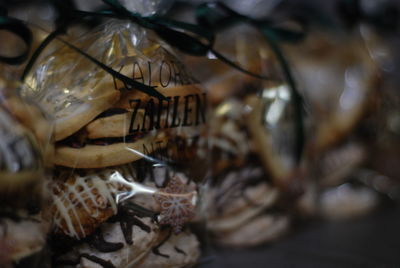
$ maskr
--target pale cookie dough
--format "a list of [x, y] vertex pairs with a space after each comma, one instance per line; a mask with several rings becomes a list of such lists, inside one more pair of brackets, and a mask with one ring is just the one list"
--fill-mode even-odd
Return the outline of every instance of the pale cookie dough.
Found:
[[123, 143], [123, 142], [106, 145], [87, 145], [81, 148], [74, 148], [66, 146], [60, 146], [55, 149], [55, 164], [57, 165], [75, 168], [97, 168], [120, 165], [136, 161], [142, 158], [158, 149], [163, 148], [166, 144], [165, 139], [159, 139], [150, 135], [148, 135], [133, 142], [129, 142]]
[[176, 268], [187, 267], [194, 264], [198, 259], [200, 255], [200, 247], [199, 242], [194, 234], [185, 232], [181, 232], [181, 233], [177, 235], [171, 234], [170, 238], [157, 248], [160, 254], [155, 254], [153, 249], [144, 259], [137, 267], [146, 268], [152, 268], [156, 267], [161, 268]]
[[289, 228], [290, 221], [288, 216], [284, 215], [276, 215], [273, 214], [269, 215], [264, 215], [257, 217], [250, 221], [244, 224], [240, 227], [230, 233], [225, 233], [218, 239], [218, 243], [222, 245], [228, 246], [239, 247], [247, 247], [259, 245], [265, 243], [270, 242], [279, 238], [287, 232]]

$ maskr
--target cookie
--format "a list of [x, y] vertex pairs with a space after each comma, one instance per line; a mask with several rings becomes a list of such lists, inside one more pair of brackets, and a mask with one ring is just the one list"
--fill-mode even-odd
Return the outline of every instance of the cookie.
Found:
[[[138, 99], [123, 99], [130, 102], [130, 108], [123, 108], [117, 105], [101, 114], [93, 121], [86, 125], [85, 129], [89, 139], [113, 137], [123, 137], [131, 134], [140, 133], [144, 133], [160, 129], [171, 132], [174, 128], [181, 132], [184, 129], [193, 129], [198, 132], [198, 131], [193, 125], [200, 121], [199, 117], [197, 100], [201, 98], [196, 97], [193, 94], [183, 95], [181, 91], [173, 100], [159, 102], [153, 98], [151, 102], [145, 103], [145, 107], [141, 107], [142, 100]], [[191, 97], [186, 100], [187, 96]], [[203, 102], [204, 97], [201, 97]]]
[[247, 247], [256, 246], [265, 243], [271, 242], [281, 237], [288, 231], [290, 221], [288, 216], [276, 214], [278, 215], [272, 214], [263, 215], [256, 217], [229, 233], [225, 233], [217, 238], [220, 245], [232, 247]]
[[46, 95], [39, 100], [41, 105], [54, 117], [55, 128], [54, 133], [54, 137], [57, 142], [73, 134], [96, 117], [97, 115], [111, 107], [120, 97], [120, 92], [114, 89], [113, 88], [112, 80], [111, 82], [93, 86], [95, 87], [88, 89], [81, 89], [77, 88], [68, 90], [64, 90], [61, 86], [48, 91]]
[[246, 167], [235, 171], [227, 171], [221, 183], [213, 186], [206, 194], [206, 198], [208, 202], [208, 228], [215, 234], [233, 231], [241, 226], [264, 211], [274, 206], [278, 199], [279, 195], [278, 190], [262, 180], [264, 174], [261, 167]]
[[[138, 178], [134, 177], [136, 172], [131, 165], [125, 165], [106, 169], [84, 170], [69, 170], [71, 169], [58, 170], [57, 175], [49, 185], [52, 201], [52, 205], [50, 209], [54, 224], [54, 232], [72, 237], [76, 239], [81, 239], [89, 235], [102, 223], [106, 221], [112, 216], [116, 215], [118, 211], [117, 207], [119, 202], [125, 201], [121, 196], [131, 192], [136, 188], [135, 182]], [[155, 192], [156, 190], [149, 187], [141, 186], [142, 190], [146, 192]], [[142, 192], [137, 189], [133, 192], [140, 194]]]
[[234, 231], [241, 226], [247, 222], [252, 218], [258, 215], [263, 211], [268, 208], [273, 204], [273, 200], [277, 197], [273, 195], [266, 195], [263, 199], [258, 201], [257, 205], [248, 207], [240, 212], [229, 216], [219, 218], [209, 219], [208, 223], [208, 227], [211, 231], [215, 233], [222, 232], [227, 232]]
[[332, 149], [328, 151], [320, 157], [316, 164], [318, 173], [315, 175], [318, 177], [319, 185], [323, 187], [330, 187], [339, 185], [344, 182], [355, 168], [359, 166], [363, 162], [366, 157], [365, 147], [364, 149], [360, 144], [352, 143], [347, 143], [342, 145], [337, 148]]
[[244, 108], [243, 104], [234, 99], [230, 99], [225, 102], [215, 107], [210, 119], [210, 139], [209, 143], [213, 151], [225, 155], [224, 157], [219, 157], [215, 164], [217, 165], [226, 158], [228, 158], [228, 161], [233, 161], [233, 159], [245, 158], [251, 151], [249, 139], [248, 135], [243, 130], [244, 124], [241, 112]]
[[[85, 126], [85, 130], [89, 139], [93, 139], [111, 137], [124, 137], [130, 134], [129, 129], [130, 131], [130, 126], [133, 114], [133, 111], [125, 111], [120, 114], [116, 114], [104, 117], [101, 117], [93, 121]], [[144, 116], [144, 111], [145, 110], [141, 109], [136, 112], [135, 117], [135, 122], [143, 122]]]
[[77, 174], [68, 175], [68, 178], [64, 181], [61, 180], [51, 183], [51, 189], [52, 203], [51, 210], [55, 228], [55, 232], [63, 234], [77, 239], [81, 239], [92, 233], [98, 226], [109, 218], [117, 213], [117, 206], [112, 186], [109, 181], [103, 179], [97, 174], [93, 173], [85, 176], [80, 176]]
[[210, 206], [208, 215], [211, 222], [213, 219], [222, 219], [226, 217], [235, 217], [240, 213], [254, 207], [263, 207], [263, 208], [271, 206], [275, 203], [279, 195], [278, 190], [265, 182], [260, 182], [252, 184], [249, 182], [253, 179], [263, 175], [261, 168], [254, 168], [246, 167], [237, 171], [228, 171], [221, 184], [214, 186], [206, 193], [206, 197]]
[[70, 146], [57, 146], [55, 150], [55, 156], [54, 163], [57, 165], [74, 168], [99, 168], [120, 165], [136, 161], [159, 149], [162, 149], [166, 144], [164, 137], [156, 138], [150, 134], [132, 142], [128, 141], [123, 138], [114, 143], [108, 144], [106, 140], [104, 145], [95, 145], [89, 144], [79, 148], [74, 148]]
[[137, 263], [151, 250], [152, 246], [158, 238], [158, 229], [154, 222], [149, 217], [140, 217], [133, 214], [127, 216], [126, 214], [123, 219], [118, 219], [117, 221], [104, 223], [99, 229], [97, 234], [74, 248], [68, 253], [61, 256], [57, 257], [55, 262], [54, 267], [71, 267], [71, 262], [73, 267], [97, 268], [110, 267], [119, 268], [132, 267], [136, 267]]
[[347, 219], [365, 215], [375, 209], [379, 203], [379, 195], [373, 190], [363, 186], [361, 187], [353, 187], [350, 183], [346, 183], [339, 186], [322, 191], [320, 197], [319, 212], [323, 217], [333, 219]]

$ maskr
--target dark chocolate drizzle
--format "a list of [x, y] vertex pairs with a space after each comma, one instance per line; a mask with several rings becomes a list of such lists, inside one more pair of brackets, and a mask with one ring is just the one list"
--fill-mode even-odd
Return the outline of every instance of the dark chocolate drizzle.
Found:
[[154, 246], [152, 250], [153, 254], [166, 258], [170, 258], [170, 256], [166, 254], [161, 253], [159, 250], [159, 249], [170, 237], [172, 233], [173, 232], [169, 231], [168, 235], [158, 244], [155, 247]]
[[[137, 226], [147, 233], [151, 233], [151, 227], [142, 222], [138, 217], [150, 217], [154, 219], [156, 218], [157, 214], [138, 205], [132, 204], [122, 204], [118, 210], [118, 214], [110, 218], [108, 222], [119, 223], [125, 240], [127, 244], [132, 245], [133, 239], [132, 227], [135, 225]], [[100, 227], [95, 233], [83, 240], [86, 242], [92, 247], [101, 252], [114, 252], [124, 247], [124, 243], [113, 243], [105, 241]], [[78, 265], [82, 257], [86, 258], [100, 265], [105, 268], [114, 268], [114, 265], [109, 261], [107, 261], [93, 255], [85, 254], [79, 255], [77, 260], [62, 259], [58, 259], [63, 253], [69, 252], [64, 248], [59, 248], [59, 253], [54, 256], [53, 261], [54, 265], [72, 265], [70, 266]], [[71, 244], [68, 249], [71, 250], [74, 244]], [[79, 242], [75, 240], [75, 244]]]
[[87, 254], [82, 254], [78, 257], [80, 258], [84, 258], [89, 259], [89, 260], [94, 262], [100, 265], [104, 268], [117, 268], [109, 261], [104, 260], [96, 256]]
[[[132, 227], [136, 225], [144, 231], [150, 234], [151, 230], [151, 227], [145, 224], [137, 217], [150, 217], [154, 219], [157, 215], [155, 213], [149, 210], [148, 211], [140, 206], [133, 204], [127, 203], [119, 206], [118, 214], [110, 218], [108, 221], [115, 223], [119, 222], [122, 232], [124, 236], [124, 239], [127, 244], [132, 245], [133, 243], [132, 231]], [[117, 243], [122, 245], [121, 247], [107, 252], [110, 252], [118, 250], [123, 247], [123, 243]], [[103, 242], [109, 243], [103, 240], [98, 241]]]
[[128, 110], [121, 108], [111, 108], [107, 110], [98, 115], [95, 119], [103, 118], [119, 114], [123, 114], [128, 112]]
[[123, 248], [124, 244], [122, 243], [115, 243], [109, 242], [104, 240], [103, 234], [99, 231], [94, 233], [92, 239], [91, 238], [89, 242], [88, 240], [89, 245], [101, 252], [113, 252]]
[[65, 145], [74, 148], [81, 148], [85, 146], [86, 145], [86, 141], [79, 135], [74, 134], [56, 143], [58, 144]]
[[175, 251], [179, 253], [185, 255], [183, 256], [187, 256], [187, 253], [181, 249], [175, 246], [174, 247]]
[[124, 236], [124, 238], [127, 244], [132, 245], [133, 243], [132, 233], [132, 229], [133, 223], [132, 225], [131, 221], [121, 221], [120, 224], [121, 229]]
[[128, 135], [124, 137], [112, 137], [95, 139], [91, 139], [87, 140], [87, 144], [98, 145], [109, 145], [114, 143], [133, 142], [140, 138], [144, 137], [146, 135], [142, 133], [136, 133], [138, 134], [134, 134]]
[[[154, 221], [156, 221], [158, 216], [158, 213], [155, 212], [145, 208], [141, 206], [134, 203], [126, 203], [121, 206], [121, 211], [122, 211], [119, 218], [120, 220], [124, 220], [124, 217], [120, 217], [123, 216], [125, 214], [125, 216], [133, 216], [134, 215], [140, 217], [148, 217], [152, 219]], [[125, 213], [129, 213], [127, 215]]]
[[135, 225], [142, 229], [144, 231], [148, 233], [152, 232], [151, 231], [151, 227], [143, 223], [140, 219], [136, 217], [136, 212], [128, 208], [124, 210], [121, 216], [122, 216], [120, 220], [120, 224], [122, 232], [123, 232], [124, 238], [127, 244], [131, 245], [133, 244], [132, 231], [133, 226]]
[[137, 134], [132, 134], [122, 137], [109, 137], [94, 139], [83, 139], [77, 135], [73, 135], [62, 140], [57, 143], [63, 145], [74, 148], [82, 148], [86, 146], [87, 145], [94, 145], [103, 146], [110, 145], [116, 143], [123, 143], [134, 142], [139, 139], [145, 136], [147, 134], [143, 133], [135, 133]]

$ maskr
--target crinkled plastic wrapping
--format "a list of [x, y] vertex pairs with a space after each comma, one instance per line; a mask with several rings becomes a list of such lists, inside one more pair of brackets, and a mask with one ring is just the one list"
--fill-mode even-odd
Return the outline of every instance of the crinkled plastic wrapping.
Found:
[[[298, 83], [304, 93], [304, 99], [308, 108], [311, 130], [308, 135], [308, 146], [306, 150], [306, 156], [308, 175], [317, 184], [317, 197], [313, 206], [310, 202], [308, 209], [327, 217], [340, 218], [346, 218], [366, 213], [376, 206], [378, 199], [377, 194], [360, 183], [357, 170], [365, 163], [368, 148], [371, 139], [370, 134], [371, 130], [368, 126], [368, 113], [374, 113], [374, 101], [379, 84], [379, 73], [362, 39], [356, 35], [351, 37], [347, 34], [312, 31], [305, 41], [286, 51], [291, 58]], [[308, 186], [309, 193], [305, 196], [315, 196], [315, 186]]]
[[48, 206], [49, 198], [46, 186], [49, 180], [49, 170], [51, 166], [52, 149], [51, 138], [52, 133], [50, 125], [41, 109], [30, 101], [21, 98], [18, 94], [18, 88], [10, 82], [1, 79], [0, 86], [0, 267], [45, 267], [49, 264], [50, 260], [46, 247], [46, 239], [50, 225], [50, 216], [45, 212]]
[[206, 192], [208, 203], [208, 226], [216, 243], [226, 246], [240, 247], [253, 246], [277, 239], [288, 230], [290, 222], [289, 209], [293, 203], [290, 199], [295, 196], [288, 190], [294, 168], [293, 152], [294, 118], [292, 114], [291, 93], [278, 65], [275, 56], [261, 35], [247, 27], [238, 27], [223, 35], [216, 49], [247, 70], [270, 77], [269, 81], [252, 77], [230, 67], [215, 59], [202, 60], [190, 59], [200, 79], [204, 81], [209, 93], [212, 112], [210, 118], [210, 146], [212, 154], [212, 178], [209, 191]]
[[27, 80], [33, 90], [23, 92], [38, 101], [53, 115], [55, 122], [55, 155], [56, 173], [50, 188], [53, 204], [50, 210], [54, 221], [51, 247], [54, 251], [53, 267], [186, 267], [195, 264], [201, 255], [201, 240], [206, 236], [196, 231], [201, 229], [201, 198], [204, 180], [208, 171], [206, 148], [206, 119], [207, 99], [205, 91], [193, 78], [171, 50], [151, 32], [131, 23], [115, 21], [109, 22], [79, 38], [69, 40], [88, 54], [117, 71], [143, 84], [155, 87], [166, 99], [152, 97], [115, 79], [98, 66], [67, 46], [60, 45], [58, 50], [40, 59]]

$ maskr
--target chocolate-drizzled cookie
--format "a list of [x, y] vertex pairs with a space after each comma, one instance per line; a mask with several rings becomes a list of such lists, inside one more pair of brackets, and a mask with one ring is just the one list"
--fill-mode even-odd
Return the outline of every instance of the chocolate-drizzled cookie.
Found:
[[[261, 119], [256, 121], [248, 115], [254, 112], [253, 107], [245, 101], [250, 97], [242, 95], [243, 99], [233, 97], [218, 104], [214, 109], [211, 121], [211, 134], [210, 141], [213, 157], [213, 178], [210, 189], [206, 193], [208, 204], [208, 226], [216, 243], [225, 246], [241, 247], [252, 246], [272, 241], [281, 236], [289, 229], [290, 218], [280, 202], [283, 197], [280, 187], [276, 185], [276, 181], [258, 153], [269, 149], [252, 135], [253, 131], [250, 125], [257, 124], [260, 131], [264, 131]], [[248, 93], [252, 98], [257, 98], [256, 94]]]
[[73, 248], [68, 252], [56, 257], [54, 261], [54, 267], [94, 267], [113, 268], [134, 267], [137, 262], [144, 257], [145, 254], [150, 251], [158, 236], [158, 228], [154, 221], [151, 217], [140, 216], [133, 211], [122, 209], [119, 214], [112, 218], [101, 226], [97, 231]]
[[239, 247], [252, 246], [271, 241], [281, 236], [287, 231], [289, 224], [289, 217], [283, 212], [273, 212], [279, 206], [278, 202], [280, 193], [278, 189], [265, 181], [261, 177], [265, 176], [261, 167], [244, 167], [238, 170], [232, 170], [226, 173], [223, 180], [212, 188], [208, 194], [209, 211], [208, 226], [212, 233], [215, 240], [221, 245]]

